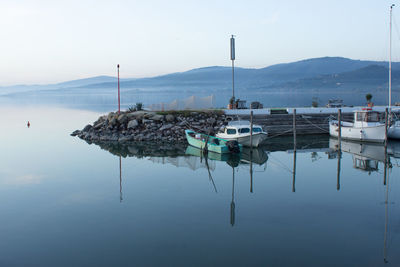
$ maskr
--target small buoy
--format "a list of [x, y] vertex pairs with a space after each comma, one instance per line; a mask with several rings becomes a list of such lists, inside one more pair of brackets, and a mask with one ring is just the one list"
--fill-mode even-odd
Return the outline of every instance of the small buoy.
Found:
[[28, 129], [30, 126], [30, 122], [28, 120], [27, 125]]

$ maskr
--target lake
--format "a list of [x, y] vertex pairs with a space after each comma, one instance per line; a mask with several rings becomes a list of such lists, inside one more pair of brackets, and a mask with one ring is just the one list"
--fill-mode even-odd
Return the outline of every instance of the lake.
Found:
[[[101, 112], [53, 107], [1, 105], [1, 126], [0, 211], [2, 218], [0, 225], [0, 266], [400, 266], [400, 220], [399, 143], [390, 142], [386, 154], [384, 146], [343, 142], [341, 156], [337, 149], [337, 141], [326, 136], [298, 137], [295, 153], [291, 137], [269, 139], [264, 146], [252, 152], [245, 150], [240, 157], [221, 157], [215, 154], [207, 159], [198, 156], [198, 151], [185, 145], [126, 144], [90, 144], [68, 134], [96, 120]], [[385, 156], [391, 161], [385, 167]], [[28, 120], [31, 124], [30, 129], [26, 125]]]

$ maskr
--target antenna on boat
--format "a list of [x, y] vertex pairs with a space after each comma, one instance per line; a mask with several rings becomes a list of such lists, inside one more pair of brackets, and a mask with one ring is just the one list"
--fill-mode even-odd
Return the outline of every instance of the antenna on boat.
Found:
[[235, 51], [235, 35], [231, 35], [230, 42], [230, 56], [232, 63], [232, 97], [233, 101], [235, 100], [234, 85], [234, 69]]
[[392, 49], [392, 10], [395, 5], [396, 4], [392, 4], [390, 7], [390, 33], [389, 50], [389, 122], [391, 119], [391, 69], [392, 61], [391, 63]]

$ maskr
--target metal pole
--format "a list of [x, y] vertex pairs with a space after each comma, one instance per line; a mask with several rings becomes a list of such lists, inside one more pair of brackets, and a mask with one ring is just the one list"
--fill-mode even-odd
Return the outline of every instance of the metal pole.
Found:
[[235, 99], [234, 88], [234, 60], [232, 60], [232, 95], [233, 99]]
[[[385, 207], [385, 225], [384, 242], [384, 263], [386, 263], [388, 262], [387, 257], [387, 250], [388, 228], [388, 209], [389, 185], [389, 176], [388, 174], [387, 181], [386, 190]], [[385, 169], [388, 167], [386, 163], [385, 165]]]
[[235, 52], [235, 40], [234, 35], [231, 35], [230, 44], [231, 52], [230, 56], [232, 61], [232, 96], [233, 100], [235, 100], [234, 85], [234, 68]]
[[230, 208], [230, 222], [232, 227], [234, 226], [235, 222], [235, 210], [234, 193], [234, 186], [235, 180], [234, 169], [232, 166], [232, 198]]
[[122, 196], [122, 167], [121, 156], [119, 156], [119, 163], [120, 179], [120, 201], [121, 203], [123, 199]]
[[391, 73], [392, 65], [391, 61], [392, 39], [392, 9], [394, 5], [393, 3], [390, 7], [390, 34], [389, 51], [389, 112], [391, 112]]
[[120, 114], [120, 84], [119, 73], [119, 69], [120, 65], [118, 63], [117, 67], [118, 73], [118, 114]]

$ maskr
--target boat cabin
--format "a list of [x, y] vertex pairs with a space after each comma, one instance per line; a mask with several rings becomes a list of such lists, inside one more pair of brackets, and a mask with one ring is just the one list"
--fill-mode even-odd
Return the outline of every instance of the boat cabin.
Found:
[[380, 122], [382, 118], [381, 117], [379, 112], [375, 111], [371, 111], [371, 109], [365, 109], [361, 111], [356, 111], [354, 114], [354, 121], [357, 122]]
[[[246, 134], [250, 134], [250, 127], [242, 126], [226, 126], [223, 130], [222, 132], [228, 135]], [[253, 126], [253, 133], [259, 133], [263, 131], [261, 127], [257, 126]]]

